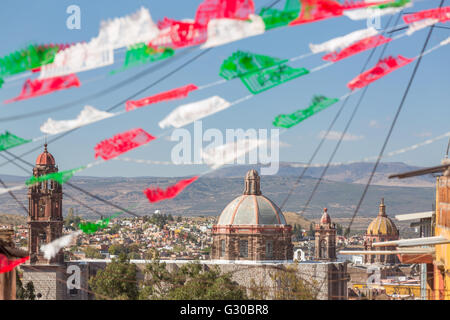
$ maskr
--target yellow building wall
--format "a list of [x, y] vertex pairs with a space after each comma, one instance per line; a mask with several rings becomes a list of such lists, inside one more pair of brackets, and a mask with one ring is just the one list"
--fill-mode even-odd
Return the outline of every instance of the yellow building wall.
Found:
[[[450, 300], [450, 244], [435, 245], [436, 252], [434, 264], [434, 299], [439, 300], [443, 299], [446, 300]], [[450, 239], [450, 177], [446, 177], [442, 176], [437, 178], [436, 207], [436, 221], [435, 236], [443, 236]]]
[[420, 288], [420, 284], [415, 285], [397, 284], [386, 284], [376, 285], [370, 286], [370, 287], [365, 284], [354, 284], [353, 287], [354, 289], [357, 288], [361, 291], [365, 289], [367, 289], [371, 287], [376, 288], [384, 288], [386, 294], [389, 295], [397, 294], [400, 295], [411, 295], [415, 297], [420, 298], [420, 294], [421, 292]]

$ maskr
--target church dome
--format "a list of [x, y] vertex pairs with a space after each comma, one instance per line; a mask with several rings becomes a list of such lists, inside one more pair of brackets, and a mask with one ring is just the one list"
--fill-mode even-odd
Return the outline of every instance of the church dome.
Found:
[[377, 217], [369, 224], [367, 231], [367, 235], [372, 235], [393, 236], [398, 236], [398, 230], [394, 223], [386, 214], [384, 202], [384, 199], [382, 199], [379, 208], [379, 213]]
[[47, 144], [45, 144], [44, 147], [45, 147], [44, 152], [39, 155], [36, 160], [36, 165], [49, 166], [53, 166], [55, 165], [55, 161], [53, 155], [48, 152], [47, 149]]
[[260, 188], [260, 178], [256, 170], [251, 170], [246, 173], [244, 194], [236, 198], [228, 204], [222, 212], [218, 219], [217, 225], [285, 225], [287, 224], [284, 216], [278, 206], [269, 199], [262, 195]]

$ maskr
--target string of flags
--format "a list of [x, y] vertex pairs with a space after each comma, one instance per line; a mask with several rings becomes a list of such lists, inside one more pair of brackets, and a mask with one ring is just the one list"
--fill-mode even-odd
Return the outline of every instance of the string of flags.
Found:
[[[13, 74], [27, 70], [40, 71], [39, 79], [54, 78], [110, 65], [114, 63], [114, 50], [123, 47], [128, 47], [125, 64], [121, 69], [113, 72], [121, 71], [137, 65], [168, 58], [174, 54], [173, 50], [189, 46], [202, 44], [202, 48], [209, 48], [263, 33], [267, 30], [287, 25], [293, 25], [322, 20], [364, 8], [383, 10], [391, 8], [402, 8], [403, 5], [410, 4], [410, 0], [386, 1], [361, 1], [340, 3], [333, 0], [286, 0], [285, 6], [282, 11], [264, 7], [259, 15], [255, 15], [253, 0], [206, 0], [198, 6], [194, 20], [187, 20], [177, 21], [167, 17], [155, 24], [148, 9], [142, 7], [135, 13], [103, 22], [102, 20], [98, 36], [93, 38], [88, 42], [79, 43], [68, 46], [31, 46], [28, 51], [31, 63], [26, 63], [27, 59], [21, 58], [25, 63], [17, 70], [11, 70], [5, 74]], [[19, 53], [9, 55], [19, 57]]]

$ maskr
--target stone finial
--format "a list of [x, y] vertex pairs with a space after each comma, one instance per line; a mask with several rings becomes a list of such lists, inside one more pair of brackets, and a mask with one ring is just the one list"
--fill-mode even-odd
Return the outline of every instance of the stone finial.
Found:
[[386, 216], [385, 204], [384, 203], [384, 198], [381, 198], [381, 201], [379, 207], [379, 214], [377, 215], [382, 216]]
[[257, 171], [253, 169], [248, 171], [245, 177], [245, 184], [244, 195], [261, 195], [260, 184], [260, 178]]

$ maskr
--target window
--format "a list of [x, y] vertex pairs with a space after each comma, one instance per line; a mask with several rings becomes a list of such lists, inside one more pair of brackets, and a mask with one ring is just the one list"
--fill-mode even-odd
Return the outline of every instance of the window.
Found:
[[248, 257], [248, 241], [246, 240], [240, 240], [239, 243], [239, 251], [240, 257]]
[[320, 243], [320, 253], [319, 257], [323, 259], [328, 258], [327, 251], [327, 244], [326, 240], [321, 240]]
[[266, 242], [266, 258], [273, 258], [273, 240], [269, 240], [267, 241]]
[[221, 240], [220, 243], [220, 257], [224, 257], [225, 255], [226, 248], [225, 247], [225, 240]]

